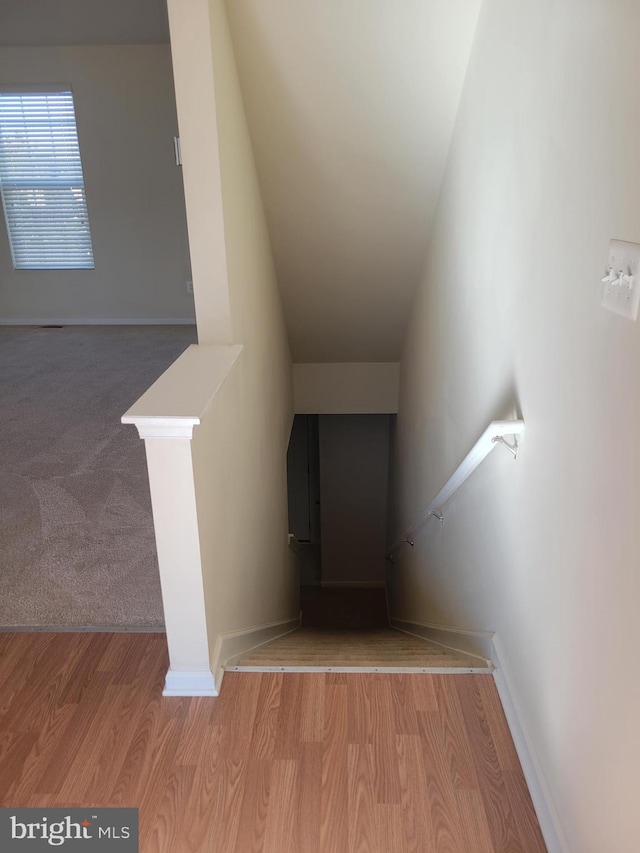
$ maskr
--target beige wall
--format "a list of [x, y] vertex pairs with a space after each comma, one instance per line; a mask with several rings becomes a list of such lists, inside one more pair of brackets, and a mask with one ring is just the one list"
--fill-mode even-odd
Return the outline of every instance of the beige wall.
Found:
[[302, 363], [293, 365], [294, 406], [296, 414], [376, 414], [397, 412], [399, 387], [399, 362], [375, 363]]
[[640, 27], [640, 5], [616, 0], [519, 2], [494, 0], [483, 5], [429, 254], [404, 351], [398, 431], [399, 532], [428, 503], [491, 419], [521, 412], [528, 430], [518, 462], [496, 450], [452, 500], [444, 527], [430, 523], [392, 574], [392, 608], [397, 617], [464, 628], [496, 630], [502, 642], [522, 715], [572, 851], [576, 853], [635, 853], [640, 847], [636, 797], [640, 784], [640, 701], [638, 611], [640, 596], [638, 513], [640, 506], [640, 457], [634, 442], [640, 428], [640, 327], [599, 308], [600, 283], [610, 237], [640, 242], [640, 122], [636, 40]]
[[320, 494], [321, 506], [321, 555], [323, 583], [384, 583], [385, 565], [389, 431], [389, 415], [321, 415], [319, 421]]
[[250, 391], [256, 372], [243, 352], [199, 427], [194, 432], [193, 461], [210, 654], [213, 665], [216, 642], [221, 634], [297, 618], [299, 614], [298, 587], [299, 579], [288, 550], [286, 455], [289, 422], [286, 394], [288, 389], [278, 371], [264, 378], [263, 389], [256, 395]]
[[[234, 342], [243, 344], [242, 352], [193, 437], [193, 460], [208, 634], [212, 659], [219, 634], [299, 617], [297, 583], [288, 548], [286, 452], [293, 414], [291, 363], [272, 255], [222, 0], [189, 4], [173, 2], [169, 8], [172, 37], [176, 26], [191, 38], [172, 40], [181, 126], [196, 129], [201, 105], [181, 99], [195, 51], [205, 51], [194, 34], [208, 37], [213, 64], [215, 105], [207, 102], [204, 110], [216, 109], [216, 124], [201, 124], [217, 136], [186, 139], [186, 156], [200, 157], [208, 144], [210, 160], [218, 152], [219, 162], [211, 181], [185, 183], [189, 225], [212, 224], [208, 242], [200, 230], [194, 247], [202, 262], [195, 278], [199, 333], [213, 343], [216, 336], [226, 338], [224, 306], [229, 305], [229, 325]], [[206, 258], [221, 245], [224, 258]], [[200, 30], [188, 28], [197, 19]], [[222, 183], [216, 183], [215, 174], [222, 175]]]
[[[481, 0], [235, 0], [226, 2], [284, 304], [293, 357], [299, 363], [398, 361], [411, 301], [424, 256], [427, 229], [433, 219]], [[419, 109], [422, 97], [430, 109]]]
[[186, 280], [191, 279], [181, 169], [175, 165], [172, 139], [177, 130], [169, 45], [146, 45], [0, 49], [0, 84], [23, 84], [70, 83], [73, 89], [96, 270], [54, 271], [14, 271], [5, 227], [0, 225], [0, 319], [64, 319], [115, 320], [193, 318], [193, 296], [186, 291]]
[[227, 278], [227, 259], [222, 201], [221, 172], [218, 132], [217, 94], [214, 88], [214, 76], [208, 0], [196, 0], [186, 3], [175, 0], [168, 0], [177, 112], [180, 131], [190, 255], [193, 276], [195, 308], [200, 343], [232, 344], [234, 338], [230, 309], [230, 296]]

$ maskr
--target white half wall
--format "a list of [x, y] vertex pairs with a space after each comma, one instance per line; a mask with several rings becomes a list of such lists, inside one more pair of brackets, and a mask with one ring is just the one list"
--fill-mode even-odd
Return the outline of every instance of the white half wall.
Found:
[[640, 127], [637, 35], [640, 30], [640, 4], [603, 0], [528, 3], [494, 0], [483, 4], [430, 247], [403, 354], [395, 481], [398, 501], [395, 537], [410, 525], [446, 481], [473, 442], [491, 420], [522, 415], [528, 430], [516, 464], [507, 453], [493, 453], [448, 503], [445, 525], [428, 524], [388, 576], [393, 619], [497, 632], [509, 657], [510, 691], [561, 825], [547, 839], [550, 851], [635, 853], [640, 847], [637, 796], [640, 785], [640, 720], [638, 520], [640, 509], [640, 456], [633, 441], [640, 430], [640, 325], [604, 311], [599, 303], [610, 238], [640, 242]]
[[0, 48], [0, 85], [69, 83], [73, 90], [95, 264], [95, 270], [13, 270], [4, 219], [0, 227], [0, 319], [42, 323], [64, 318], [70, 321], [174, 319], [188, 320], [194, 317], [193, 296], [187, 292], [186, 281], [191, 279], [181, 169], [174, 164], [173, 140], [177, 127], [169, 45], [157, 45], [27, 48]]
[[241, 347], [192, 345], [178, 358], [122, 417], [122, 423], [135, 424], [145, 442], [170, 664], [165, 687], [165, 695], [217, 695], [220, 685], [214, 682], [203, 579], [204, 569], [197, 502], [198, 498], [192, 437], [194, 428], [208, 418], [212, 403], [240, 355]]
[[400, 369], [399, 363], [299, 363], [293, 365], [294, 403], [295, 414], [375, 414], [396, 413], [398, 409], [399, 377]]

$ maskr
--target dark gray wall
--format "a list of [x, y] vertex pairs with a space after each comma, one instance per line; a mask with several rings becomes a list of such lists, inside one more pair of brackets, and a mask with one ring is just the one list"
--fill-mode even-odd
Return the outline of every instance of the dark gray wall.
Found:
[[383, 582], [385, 575], [385, 560], [390, 416], [386, 415], [321, 415], [319, 419], [322, 569], [322, 582]]

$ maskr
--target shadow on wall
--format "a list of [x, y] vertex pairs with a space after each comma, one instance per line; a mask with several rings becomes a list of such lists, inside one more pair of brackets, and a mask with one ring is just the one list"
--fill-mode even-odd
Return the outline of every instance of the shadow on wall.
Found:
[[[434, 517], [426, 520], [413, 536], [414, 548], [404, 548], [387, 567], [387, 589], [390, 613], [397, 617], [399, 603], [407, 619], [450, 628], [449, 610], [455, 602], [459, 615], [455, 627], [473, 630], [494, 630], [492, 622], [476, 622], [474, 599], [458, 588], [452, 591], [450, 579], [459, 570], [473, 573], [479, 547], [490, 549], [496, 559], [508, 564], [514, 560], [516, 548], [512, 532], [506, 526], [496, 525], [496, 518], [502, 518], [517, 498], [518, 477], [505, 477], [506, 471], [513, 465], [514, 459], [502, 449], [497, 449], [448, 501], [443, 511], [447, 521], [441, 526]], [[419, 512], [415, 510], [411, 518], [402, 518], [399, 510], [397, 473], [397, 418], [392, 423], [390, 469], [388, 542], [395, 541], [424, 514], [424, 509], [446, 483], [492, 421], [524, 419], [515, 383], [512, 379], [483, 419], [475, 423], [466, 444], [456, 447], [456, 458], [451, 458], [440, 479], [423, 497]], [[467, 514], [473, 505], [475, 537], [469, 538]], [[449, 546], [454, 539], [458, 549], [454, 560], [450, 555]], [[512, 578], [501, 580], [501, 592], [508, 591]], [[493, 569], [485, 568], [486, 583], [493, 582]], [[425, 618], [424, 601], [429, 601], [428, 614]], [[526, 460], [521, 458], [519, 464], [526, 464]]]

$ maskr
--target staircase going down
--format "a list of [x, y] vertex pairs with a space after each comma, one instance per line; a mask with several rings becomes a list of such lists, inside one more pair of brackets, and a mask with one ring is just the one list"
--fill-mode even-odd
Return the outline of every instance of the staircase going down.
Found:
[[224, 663], [226, 671], [304, 672], [308, 671], [353, 672], [450, 673], [488, 673], [492, 671], [491, 664], [482, 658], [460, 652], [402, 631], [389, 628], [386, 595], [384, 588], [303, 588], [301, 592], [302, 620], [301, 628], [244, 653]]
[[230, 671], [256, 671], [425, 672], [437, 673], [448, 672], [489, 672], [491, 666], [484, 660], [461, 653], [399, 631], [388, 629], [366, 630], [347, 630], [302, 628], [244, 654], [224, 668]]

